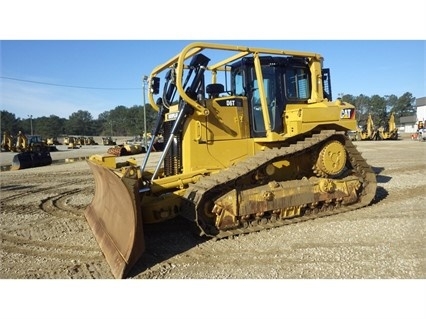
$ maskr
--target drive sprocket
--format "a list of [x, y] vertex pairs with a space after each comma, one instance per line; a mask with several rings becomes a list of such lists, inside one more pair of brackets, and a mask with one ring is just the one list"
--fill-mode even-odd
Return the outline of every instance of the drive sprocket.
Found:
[[314, 170], [319, 177], [331, 177], [338, 176], [344, 169], [347, 158], [346, 151], [344, 145], [340, 141], [336, 140], [331, 140], [326, 143], [319, 152], [317, 160], [315, 165]]

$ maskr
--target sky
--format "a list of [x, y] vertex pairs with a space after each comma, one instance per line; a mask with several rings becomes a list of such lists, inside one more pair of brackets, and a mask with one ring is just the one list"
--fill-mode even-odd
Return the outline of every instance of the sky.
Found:
[[425, 78], [425, 41], [419, 40], [218, 40], [193, 39], [187, 40], [7, 40], [1, 41], [1, 109], [12, 113], [21, 118], [56, 115], [67, 119], [73, 112], [80, 110], [89, 111], [95, 119], [101, 113], [122, 105], [129, 107], [143, 104], [142, 79], [144, 75], [149, 75], [154, 67], [166, 61], [177, 53], [186, 45], [194, 40], [259, 47], [308, 51], [320, 53], [325, 59], [324, 66], [331, 69], [332, 88], [334, 98], [341, 94], [364, 95], [370, 96], [376, 94], [383, 96], [393, 94], [400, 96], [406, 92], [411, 92], [415, 98], [426, 97]]

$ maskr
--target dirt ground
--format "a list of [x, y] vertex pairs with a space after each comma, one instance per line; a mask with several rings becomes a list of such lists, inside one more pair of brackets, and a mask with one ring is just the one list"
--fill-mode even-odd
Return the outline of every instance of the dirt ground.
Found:
[[[426, 279], [426, 196], [426, 143], [402, 139], [397, 141], [362, 141], [354, 143], [377, 174], [378, 186], [375, 200], [370, 206], [354, 211], [233, 238], [214, 241], [197, 237], [187, 230], [185, 223], [164, 223], [148, 231], [146, 235], [147, 250], [132, 271], [130, 278], [137, 279]], [[14, 171], [4, 171], [0, 173], [1, 193], [0, 235], [1, 239], [1, 279], [92, 279], [109, 279], [113, 277], [101, 251], [84, 217], [84, 210], [91, 201], [94, 193], [94, 182], [89, 168], [84, 159], [88, 155], [106, 152], [107, 146], [89, 146], [70, 151], [63, 147], [57, 152], [51, 152], [54, 163], [50, 166]], [[1, 165], [10, 161], [11, 154], [1, 153]], [[135, 156], [139, 161], [143, 159], [143, 154]]]

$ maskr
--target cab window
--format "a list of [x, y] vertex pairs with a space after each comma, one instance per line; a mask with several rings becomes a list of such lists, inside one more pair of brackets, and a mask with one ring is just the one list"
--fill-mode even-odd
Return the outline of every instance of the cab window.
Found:
[[310, 83], [308, 70], [305, 68], [298, 67], [294, 68], [290, 68], [286, 69], [284, 77], [285, 77], [286, 95], [288, 100], [306, 100], [310, 98]]

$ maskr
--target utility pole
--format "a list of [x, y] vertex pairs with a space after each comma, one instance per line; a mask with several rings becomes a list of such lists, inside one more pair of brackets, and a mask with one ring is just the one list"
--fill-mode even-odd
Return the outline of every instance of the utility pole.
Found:
[[148, 78], [148, 76], [144, 75], [143, 80], [143, 104], [144, 124], [144, 140], [145, 148], [147, 148], [147, 133], [146, 114], [146, 90]]
[[30, 134], [33, 135], [33, 130], [32, 117], [34, 116], [30, 115], [26, 115], [29, 117], [30, 121]]

